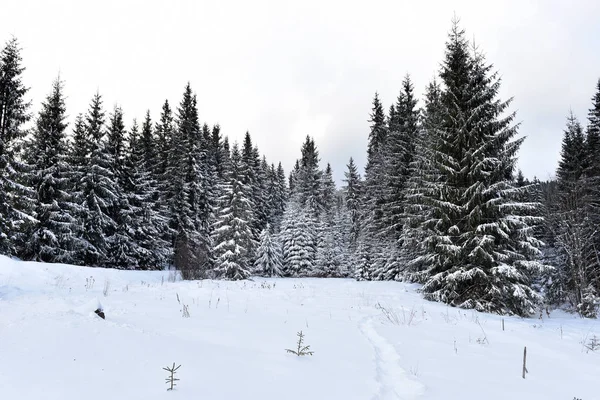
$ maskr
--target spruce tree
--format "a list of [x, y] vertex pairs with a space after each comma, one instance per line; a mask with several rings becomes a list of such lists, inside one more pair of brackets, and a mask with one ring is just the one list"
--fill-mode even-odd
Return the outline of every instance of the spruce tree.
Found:
[[89, 150], [89, 158], [83, 168], [81, 187], [80, 209], [81, 213], [82, 237], [85, 243], [81, 261], [88, 266], [105, 266], [107, 261], [108, 240], [115, 232], [116, 224], [111, 215], [115, 214], [114, 208], [119, 206], [120, 192], [117, 186], [116, 177], [112, 169], [114, 163], [106, 142], [105, 114], [102, 108], [102, 97], [97, 93], [92, 99], [89, 110], [85, 118], [84, 126], [86, 139]]
[[372, 110], [369, 121], [371, 123], [368, 140], [367, 157], [367, 162], [365, 170], [364, 188], [364, 222], [371, 235], [380, 235], [385, 229], [382, 221], [383, 217], [385, 196], [386, 193], [385, 184], [386, 167], [385, 162], [385, 149], [387, 145], [388, 131], [383, 107], [376, 92], [373, 102]]
[[351, 253], [353, 253], [356, 249], [361, 227], [361, 186], [361, 181], [354, 160], [350, 158], [345, 175], [344, 183], [345, 182], [344, 192], [346, 208], [348, 210], [350, 222], [349, 244]]
[[18, 171], [23, 169], [20, 160], [20, 141], [25, 134], [24, 126], [30, 119], [29, 108], [31, 104], [24, 99], [28, 90], [22, 82], [22, 74], [25, 69], [22, 65], [21, 49], [16, 38], [11, 38], [0, 53], [0, 254], [16, 255], [17, 250], [16, 241], [23, 241], [20, 237], [26, 223], [32, 220], [30, 206], [34, 195], [28, 186], [26, 182], [19, 182]]
[[330, 164], [328, 163], [325, 170], [321, 175], [320, 192], [320, 202], [322, 205], [323, 211], [325, 215], [331, 215], [333, 211], [335, 204], [336, 199], [335, 194], [336, 190], [334, 181], [333, 180], [333, 174], [332, 169]]
[[[548, 289], [549, 296], [555, 301], [568, 301], [572, 307], [586, 317], [595, 317], [594, 305], [596, 293], [594, 287], [600, 277], [597, 273], [598, 267], [595, 245], [595, 225], [594, 221], [595, 207], [593, 203], [594, 193], [590, 191], [591, 175], [592, 169], [588, 166], [591, 159], [587, 154], [590, 148], [586, 146], [586, 138], [581, 125], [572, 113], [568, 118], [562, 142], [561, 157], [557, 171], [558, 207], [555, 211], [554, 228], [557, 233], [557, 241], [564, 258], [565, 262], [558, 265], [551, 275], [551, 283]], [[587, 138], [593, 139], [593, 134]]]
[[298, 199], [301, 207], [302, 207], [315, 217], [319, 216], [324, 210], [321, 185], [322, 183], [322, 172], [319, 168], [319, 154], [317, 148], [313, 139], [307, 136], [301, 150], [301, 158], [299, 164], [298, 171], [294, 171], [294, 177], [295, 181], [294, 188], [294, 192], [298, 194]]
[[[403, 228], [400, 241], [401, 245], [400, 251], [403, 263], [408, 271], [419, 271], [423, 267], [422, 258], [426, 249], [419, 245], [429, 235], [425, 222], [433, 209], [424, 200], [425, 194], [434, 192], [439, 189], [439, 183], [442, 179], [441, 174], [430, 161], [436, 157], [435, 150], [438, 146], [438, 134], [437, 129], [442, 125], [442, 115], [441, 88], [435, 79], [427, 87], [425, 92], [422, 123], [422, 131], [416, 142], [415, 155], [410, 168], [410, 175], [404, 195], [405, 205], [403, 216]], [[420, 276], [416, 275], [418, 281]]]
[[181, 270], [185, 279], [193, 279], [205, 276], [206, 271], [211, 267], [209, 219], [210, 205], [207, 193], [206, 180], [206, 169], [202, 162], [204, 158], [203, 138], [198, 119], [197, 102], [189, 82], [184, 91], [183, 98], [178, 108], [177, 123], [177, 128], [172, 141], [172, 148], [169, 154], [169, 165], [167, 173], [170, 184], [168, 192], [171, 200], [169, 205], [170, 227], [175, 234], [174, 241], [174, 261], [175, 267]]
[[254, 247], [252, 231], [250, 225], [252, 218], [252, 204], [250, 200], [251, 189], [243, 182], [244, 176], [244, 165], [237, 143], [232, 149], [230, 169], [227, 173], [221, 189], [222, 196], [219, 200], [219, 208], [213, 234], [215, 264], [213, 272], [215, 277], [233, 280], [245, 279], [250, 275], [250, 271], [252, 255], [251, 251]]
[[267, 226], [262, 232], [260, 238], [260, 243], [256, 252], [256, 260], [254, 264], [254, 270], [258, 275], [271, 277], [282, 276], [282, 260], [281, 245], [277, 240], [277, 239], [272, 233], [268, 224]]
[[420, 261], [425, 265], [423, 293], [426, 299], [440, 301], [456, 306], [491, 312], [525, 315], [532, 314], [540, 298], [531, 286], [533, 274], [543, 269], [536, 259], [540, 254], [538, 249], [541, 243], [532, 236], [532, 227], [540, 220], [532, 215], [537, 205], [518, 201], [512, 181], [516, 153], [523, 139], [514, 139], [518, 128], [512, 124], [514, 113], [505, 114], [510, 104], [498, 99], [500, 81], [479, 51], [470, 52], [464, 33], [455, 21], [449, 36], [440, 75], [445, 87], [441, 95], [441, 125], [432, 132], [434, 136], [428, 146], [427, 161], [442, 180], [432, 181], [425, 177], [419, 198], [428, 213], [422, 226], [427, 233], [420, 245], [423, 252]]
[[310, 215], [302, 208], [297, 200], [291, 200], [287, 206], [283, 216], [280, 236], [282, 245], [283, 257], [284, 276], [295, 277], [311, 276], [312, 275], [316, 257], [316, 226], [314, 218]]
[[[120, 269], [138, 269], [138, 261], [136, 256], [139, 252], [134, 236], [133, 217], [135, 205], [130, 202], [130, 195], [136, 186], [132, 181], [130, 172], [126, 157], [125, 138], [126, 133], [123, 118], [123, 110], [117, 105], [109, 117], [107, 130], [106, 150], [111, 160], [109, 169], [115, 178], [116, 198], [111, 209], [111, 217], [116, 225], [112, 236], [107, 239], [106, 264], [112, 267]], [[129, 136], [130, 139], [137, 140], [138, 135], [136, 122], [134, 120], [134, 127]]]
[[153, 177], [152, 165], [148, 165], [146, 161], [142, 137], [138, 135], [137, 125], [135, 123], [129, 136], [126, 163], [128, 185], [125, 190], [131, 213], [129, 220], [131, 228], [131, 236], [134, 240], [135, 245], [132, 249], [131, 255], [139, 269], [161, 269], [169, 261], [171, 256], [169, 243], [164, 240], [164, 218], [156, 209], [156, 182]]
[[42, 104], [42, 108], [37, 119], [32, 140], [28, 149], [28, 161], [33, 171], [33, 188], [36, 194], [34, 207], [36, 219], [27, 244], [27, 259], [45, 262], [70, 262], [69, 243], [73, 234], [72, 229], [76, 221], [71, 215], [69, 206], [68, 179], [68, 166], [66, 162], [67, 149], [66, 134], [67, 129], [65, 100], [63, 92], [63, 84], [58, 77], [54, 82], [50, 93]]
[[419, 114], [416, 108], [417, 101], [414, 95], [414, 88], [408, 74], [403, 81], [402, 88], [395, 107], [394, 119], [390, 121], [390, 130], [388, 134], [384, 154], [386, 169], [386, 184], [384, 206], [384, 228], [389, 231], [389, 237], [393, 240], [398, 240], [402, 228], [405, 201], [404, 196], [407, 183], [410, 177], [410, 173], [417, 142], [419, 129], [418, 122]]

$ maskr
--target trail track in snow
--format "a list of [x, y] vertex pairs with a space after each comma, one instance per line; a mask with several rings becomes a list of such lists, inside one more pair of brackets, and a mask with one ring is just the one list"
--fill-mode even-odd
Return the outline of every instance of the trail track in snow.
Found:
[[422, 384], [410, 378], [405, 370], [399, 365], [400, 357], [393, 345], [389, 343], [386, 339], [377, 333], [373, 321], [374, 317], [366, 317], [361, 320], [359, 324], [359, 328], [361, 332], [373, 348], [374, 353], [375, 377], [378, 387], [377, 392], [372, 396], [371, 400], [409, 400], [418, 399], [425, 389]]

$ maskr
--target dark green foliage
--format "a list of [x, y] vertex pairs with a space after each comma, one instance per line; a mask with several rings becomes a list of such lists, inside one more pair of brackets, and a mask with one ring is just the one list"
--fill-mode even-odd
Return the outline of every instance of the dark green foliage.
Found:
[[37, 261], [49, 262], [70, 261], [69, 251], [76, 219], [71, 215], [70, 196], [68, 189], [68, 178], [69, 166], [66, 159], [67, 148], [66, 137], [66, 110], [62, 83], [58, 78], [53, 84], [51, 92], [42, 104], [42, 109], [39, 114], [33, 134], [33, 138], [27, 150], [27, 160], [31, 167], [31, 184], [35, 193], [34, 209], [36, 220], [32, 225], [28, 238], [25, 253], [25, 258]]
[[419, 184], [412, 187], [411, 198], [413, 209], [421, 207], [422, 219], [407, 224], [412, 231], [406, 235], [419, 241], [421, 278], [424, 282], [423, 291], [425, 298], [448, 303], [455, 306], [493, 312], [526, 315], [532, 314], [540, 299], [531, 286], [532, 275], [542, 269], [535, 261], [540, 254], [538, 247], [542, 244], [532, 236], [532, 227], [540, 220], [532, 215], [536, 204], [519, 202], [512, 181], [516, 153], [522, 141], [515, 138], [517, 126], [512, 125], [514, 113], [505, 114], [511, 101], [505, 102], [498, 100], [500, 81], [477, 49], [470, 51], [463, 32], [455, 21], [447, 41], [446, 56], [439, 74], [445, 86], [440, 97], [439, 119], [440, 125], [425, 133], [428, 139], [421, 150], [422, 154], [417, 162], [426, 167], [418, 173]]
[[23, 244], [23, 231], [29, 228], [32, 221], [30, 205], [33, 194], [28, 186], [27, 177], [19, 175], [25, 171], [25, 167], [19, 162], [20, 141], [25, 134], [23, 125], [30, 120], [29, 108], [31, 104], [24, 99], [28, 90], [22, 82], [22, 74], [25, 69], [22, 65], [21, 49], [16, 38], [11, 38], [0, 53], [0, 254], [16, 255], [18, 247]]
[[313, 356], [314, 352], [310, 350], [310, 346], [304, 346], [303, 342], [304, 340], [304, 336], [302, 331], [301, 331], [297, 333], [298, 338], [297, 347], [296, 349], [286, 349], [286, 352], [293, 354], [297, 356], [304, 356], [308, 355]]

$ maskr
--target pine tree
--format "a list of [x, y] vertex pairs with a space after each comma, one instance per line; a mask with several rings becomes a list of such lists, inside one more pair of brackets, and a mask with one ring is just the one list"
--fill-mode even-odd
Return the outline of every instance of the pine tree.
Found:
[[325, 215], [331, 215], [335, 205], [335, 194], [336, 190], [334, 181], [333, 180], [333, 176], [332, 168], [328, 162], [326, 169], [321, 175], [320, 192], [320, 202], [322, 205], [323, 211]]
[[[247, 189], [247, 195], [250, 206], [254, 211], [252, 218], [249, 222], [254, 242], [258, 239], [261, 231], [266, 220], [263, 207], [264, 201], [261, 190], [259, 179], [259, 168], [260, 161], [255, 153], [250, 134], [246, 132], [241, 152], [241, 177], [242, 183]], [[251, 255], [255, 249], [252, 248], [248, 250]]]
[[81, 187], [80, 209], [81, 213], [82, 237], [85, 243], [81, 261], [88, 266], [105, 266], [107, 261], [108, 239], [115, 233], [116, 223], [110, 216], [115, 214], [114, 208], [119, 206], [120, 195], [115, 176], [112, 170], [113, 160], [106, 144], [105, 114], [102, 108], [101, 96], [97, 93], [92, 99], [88, 113], [85, 118], [84, 126], [87, 145], [89, 146], [89, 158], [83, 168]]
[[215, 277], [234, 280], [245, 279], [250, 275], [251, 259], [251, 250], [254, 246], [253, 241], [253, 235], [250, 225], [252, 218], [252, 204], [249, 199], [251, 190], [243, 181], [244, 176], [242, 156], [237, 145], [233, 145], [231, 157], [231, 169], [226, 173], [226, 177], [221, 190], [223, 194], [219, 200], [219, 209], [213, 233], [215, 263], [214, 272]]
[[523, 139], [514, 139], [517, 127], [512, 125], [514, 113], [503, 115], [511, 103], [498, 100], [499, 79], [478, 50], [470, 52], [463, 33], [455, 20], [447, 43], [446, 56], [440, 75], [446, 88], [442, 93], [442, 124], [432, 132], [438, 137], [430, 141], [427, 161], [442, 179], [438, 181], [423, 179], [427, 184], [422, 186], [419, 198], [426, 206], [427, 216], [422, 225], [427, 234], [420, 246], [423, 251], [421, 259], [425, 267], [423, 292], [426, 299], [440, 301], [460, 307], [508, 314], [527, 315], [533, 312], [540, 298], [531, 286], [533, 274], [542, 270], [541, 265], [535, 261], [540, 254], [538, 247], [542, 244], [532, 236], [532, 226], [540, 221], [532, 215], [537, 205], [517, 201], [512, 179], [515, 155]]
[[294, 188], [294, 192], [298, 194], [299, 205], [304, 208], [315, 217], [319, 216], [324, 210], [324, 206], [322, 202], [321, 190], [322, 174], [319, 168], [319, 154], [313, 139], [307, 136], [301, 151], [302, 152], [298, 171], [294, 171], [294, 177], [295, 181]]
[[347, 208], [351, 225], [350, 230], [349, 244], [351, 253], [353, 253], [356, 249], [361, 227], [361, 203], [360, 203], [362, 195], [361, 190], [361, 181], [355, 164], [352, 158], [350, 158], [345, 175], [344, 183], [345, 182], [344, 192], [346, 208]]
[[[130, 202], [131, 193], [135, 188], [135, 184], [132, 180], [126, 157], [125, 138], [125, 127], [123, 119], [123, 110], [116, 105], [110, 116], [107, 131], [106, 150], [110, 158], [110, 164], [108, 168], [115, 178], [115, 201], [110, 209], [112, 218], [115, 223], [115, 228], [111, 237], [107, 238], [106, 264], [112, 267], [120, 269], [138, 269], [138, 264], [137, 256], [139, 247], [134, 238], [133, 216], [135, 205]], [[137, 140], [138, 134], [137, 124], [134, 120], [133, 129], [129, 136], [131, 140]]]
[[22, 82], [22, 74], [25, 69], [22, 65], [21, 49], [16, 38], [11, 38], [0, 53], [0, 254], [16, 255], [18, 237], [23, 230], [23, 225], [28, 221], [32, 221], [30, 206], [30, 200], [34, 195], [25, 182], [19, 182], [18, 172], [24, 168], [19, 161], [20, 150], [19, 144], [25, 133], [23, 127], [30, 119], [29, 108], [31, 104], [24, 99], [28, 90]]
[[84, 255], [89, 244], [84, 237], [82, 222], [85, 209], [84, 196], [83, 190], [84, 186], [86, 170], [89, 162], [91, 145], [85, 126], [84, 115], [78, 114], [75, 119], [72, 137], [72, 141], [68, 143], [67, 156], [66, 158], [69, 169], [67, 173], [66, 190], [69, 194], [68, 211], [70, 218], [75, 221], [71, 228], [72, 232], [68, 246], [70, 255], [67, 263], [78, 265], [85, 265], [84, 260]]
[[359, 243], [357, 250], [353, 257], [354, 271], [354, 278], [359, 281], [367, 280], [371, 280], [371, 273], [375, 268], [372, 258], [373, 253], [371, 245], [371, 240], [361, 238], [358, 243]]
[[[439, 189], [439, 183], [443, 177], [431, 161], [436, 157], [435, 150], [439, 145], [438, 130], [442, 123], [442, 115], [443, 105], [441, 99], [441, 88], [437, 82], [434, 80], [427, 86], [424, 101], [422, 124], [422, 131], [416, 142], [415, 156], [410, 167], [410, 175], [404, 195], [405, 201], [405, 207], [403, 215], [404, 224], [400, 239], [401, 245], [400, 249], [402, 260], [407, 270], [414, 272], [423, 269], [423, 257], [427, 249], [419, 245], [428, 237], [428, 231], [425, 223], [427, 216], [433, 212], [433, 208], [429, 206], [425, 200], [425, 194], [432, 193]], [[427, 278], [414, 275], [410, 279]]]
[[406, 186], [410, 176], [411, 168], [418, 138], [418, 122], [419, 114], [416, 108], [417, 101], [414, 95], [414, 89], [410, 78], [407, 74], [402, 84], [402, 90], [398, 98], [394, 114], [394, 120], [390, 122], [390, 130], [388, 134], [384, 154], [386, 169], [386, 191], [384, 203], [384, 226], [389, 232], [389, 237], [393, 240], [398, 240], [402, 228], [405, 201], [404, 197]]
[[385, 229], [382, 222], [384, 209], [385, 194], [386, 190], [385, 185], [386, 168], [385, 161], [385, 149], [387, 145], [388, 132], [383, 107], [376, 92], [373, 102], [373, 106], [369, 122], [371, 123], [368, 141], [367, 158], [367, 163], [365, 169], [364, 191], [363, 194], [364, 213], [363, 222], [370, 234], [379, 236]]
[[131, 236], [134, 240], [135, 245], [131, 252], [131, 256], [135, 259], [135, 264], [141, 269], [161, 269], [171, 259], [170, 247], [164, 238], [164, 218], [156, 208], [156, 182], [153, 177], [152, 165], [147, 165], [142, 138], [138, 136], [138, 131], [135, 122], [129, 137], [126, 163], [127, 167], [128, 183], [126, 190], [127, 199], [131, 212], [130, 218]]
[[282, 259], [281, 246], [280, 244], [273, 235], [270, 230], [270, 226], [268, 225], [262, 232], [260, 238], [260, 244], [256, 252], [256, 260], [254, 264], [255, 271], [258, 275], [271, 277], [282, 276]]
[[284, 276], [293, 277], [312, 276], [316, 256], [315, 229], [315, 221], [300, 205], [296, 200], [291, 200], [288, 204], [283, 217], [280, 236], [282, 245], [283, 255]]
[[155, 129], [156, 138], [155, 142], [156, 150], [156, 156], [155, 177], [161, 184], [161, 190], [166, 191], [165, 179], [167, 179], [166, 175], [169, 164], [169, 155], [172, 148], [172, 143], [174, 132], [174, 123], [172, 111], [168, 99], [163, 104], [159, 122], [156, 123]]
[[63, 84], [58, 77], [53, 84], [51, 92], [42, 104], [42, 108], [39, 114], [28, 151], [28, 161], [33, 171], [33, 187], [36, 193], [35, 204], [36, 221], [27, 243], [27, 259], [45, 262], [61, 262], [69, 261], [69, 242], [73, 234], [72, 228], [76, 221], [69, 212], [69, 198], [67, 182], [68, 166], [66, 162], [66, 113], [65, 100], [63, 92]]
[[[575, 309], [582, 313], [587, 313], [595, 308], [586, 303], [593, 302], [593, 283], [598, 283], [598, 266], [594, 240], [595, 232], [593, 194], [590, 190], [591, 177], [590, 158], [587, 154], [590, 149], [586, 145], [586, 139], [581, 125], [571, 112], [567, 122], [567, 127], [564, 133], [560, 160], [557, 172], [557, 180], [559, 203], [558, 208], [555, 212], [554, 227], [557, 233], [557, 241], [561, 251], [564, 255], [565, 262], [558, 265], [551, 275], [551, 283], [548, 289], [549, 296], [556, 301], [568, 300]], [[596, 316], [594, 311], [593, 314], [583, 314], [585, 316]]]
[[288, 200], [288, 190], [286, 182], [286, 176], [283, 168], [281, 162], [277, 166], [276, 172], [274, 192], [272, 216], [273, 216], [273, 227], [275, 232], [278, 232], [280, 228], [282, 218], [285, 210], [285, 206]]
[[211, 247], [209, 225], [210, 201], [207, 195], [206, 178], [206, 166], [201, 162], [205, 159], [202, 133], [198, 120], [197, 101], [188, 82], [184, 92], [183, 98], [178, 109], [177, 128], [172, 141], [172, 148], [169, 155], [169, 167], [167, 173], [168, 178], [171, 183], [169, 190], [171, 201], [169, 206], [170, 222], [170, 228], [175, 232], [174, 245], [174, 266], [181, 270], [185, 279], [192, 279], [204, 277], [212, 262], [210, 252]]

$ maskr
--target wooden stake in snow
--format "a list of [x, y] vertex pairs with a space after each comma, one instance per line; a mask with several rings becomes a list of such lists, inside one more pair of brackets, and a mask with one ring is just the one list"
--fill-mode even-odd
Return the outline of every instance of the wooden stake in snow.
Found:
[[528, 373], [528, 371], [526, 367], [526, 358], [527, 354], [526, 347], [524, 347], [523, 363], [523, 367], [522, 376], [524, 380], [526, 376], [526, 373]]
[[502, 319], [502, 330], [504, 331], [505, 330], [504, 319]]

